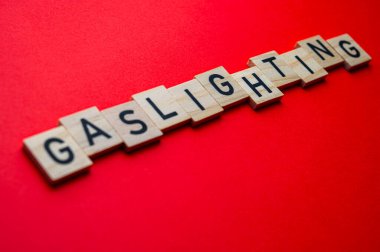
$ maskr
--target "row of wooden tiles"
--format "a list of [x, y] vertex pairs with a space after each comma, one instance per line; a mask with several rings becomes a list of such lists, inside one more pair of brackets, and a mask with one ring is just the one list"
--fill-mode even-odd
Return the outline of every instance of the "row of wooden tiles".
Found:
[[232, 74], [228, 73], [224, 67], [219, 67], [197, 75], [191, 80], [168, 89], [163, 86], [159, 86], [131, 96], [134, 100], [100, 111], [95, 106], [58, 119], [60, 126], [33, 136], [24, 140], [24, 148], [50, 182], [55, 183], [86, 170], [93, 164], [90, 158], [100, 154], [124, 144], [127, 150], [132, 150], [144, 145], [158, 140], [164, 132], [189, 122], [196, 125], [220, 115], [226, 108], [247, 100], [247, 98], [254, 109], [273, 102], [280, 100], [283, 95], [281, 90], [289, 86], [301, 83], [303, 87], [323, 80], [327, 74], [327, 70], [344, 63], [346, 69], [351, 70], [368, 63], [372, 59], [347, 33], [325, 41], [320, 35], [297, 42], [296, 49], [280, 55], [273, 51], [250, 58], [248, 62], [249, 68]]

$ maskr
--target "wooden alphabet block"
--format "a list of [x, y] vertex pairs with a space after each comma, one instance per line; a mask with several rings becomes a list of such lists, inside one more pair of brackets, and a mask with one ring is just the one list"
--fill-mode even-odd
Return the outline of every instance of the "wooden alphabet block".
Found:
[[302, 82], [302, 86], [304, 87], [317, 82], [323, 80], [328, 73], [314, 58], [311, 53], [302, 48], [298, 48], [291, 51], [285, 53], [281, 55], [285, 61], [301, 78]]
[[92, 157], [105, 152], [114, 148], [122, 144], [122, 140], [105, 118], [101, 114], [97, 107], [92, 107], [87, 109], [86, 109], [64, 117], [60, 118], [59, 121], [62, 126], [64, 126], [78, 144], [88, 156]]
[[213, 118], [219, 115], [223, 112], [223, 109], [216, 101], [199, 82], [195, 79], [191, 80], [175, 86], [168, 89], [171, 94], [189, 115], [191, 116], [193, 125], [197, 125], [202, 122], [209, 119]]
[[160, 130], [165, 131], [169, 130], [182, 125], [190, 121], [190, 117], [184, 110], [176, 101], [172, 95], [168, 91], [163, 85], [156, 87], [134, 95], [132, 97], [137, 103], [146, 113], [152, 120]]
[[250, 99], [250, 105], [255, 109], [274, 102], [279, 100], [282, 98], [283, 94], [264, 74], [258, 67], [252, 67], [235, 73], [231, 75], [239, 84], [249, 95]]
[[204, 87], [219, 104], [224, 108], [229, 107], [244, 101], [248, 98], [248, 95], [238, 84], [226, 70], [224, 67], [221, 66], [216, 68], [200, 74], [196, 75], [195, 77]]
[[257, 66], [268, 78], [277, 88], [282, 89], [293, 85], [299, 82], [300, 78], [293, 70], [290, 66], [288, 66], [281, 56], [275, 51], [271, 51], [266, 53], [250, 58], [248, 62], [248, 66], [252, 67], [253, 66]]
[[103, 115], [113, 127], [123, 140], [126, 147], [127, 151], [132, 150], [149, 143], [159, 140], [163, 134], [138, 104], [134, 101], [130, 101], [101, 111]]
[[87, 170], [92, 164], [92, 162], [78, 145], [65, 129], [64, 127], [60, 126], [59, 127], [46, 131], [30, 137], [24, 140], [24, 149], [37, 165], [46, 177], [50, 183], [56, 183], [74, 175]]
[[343, 60], [335, 50], [319, 35], [314, 36], [297, 42], [296, 47], [301, 47], [307, 51], [312, 54], [315, 59], [321, 66], [327, 70], [335, 67], [343, 63]]
[[362, 66], [367, 65], [371, 61], [371, 57], [366, 53], [359, 44], [357, 44], [349, 34], [345, 34], [326, 40], [344, 60], [344, 65], [346, 70], [353, 70]]

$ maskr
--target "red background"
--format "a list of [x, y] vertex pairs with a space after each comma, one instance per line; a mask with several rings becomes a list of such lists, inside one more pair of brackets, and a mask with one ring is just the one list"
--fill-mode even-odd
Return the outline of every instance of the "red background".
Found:
[[[380, 251], [380, 171], [380, 123], [379, 102], [380, 83], [378, 39], [379, 24], [377, 1], [239, 1], [127, 1], [123, 0], [109, 1], [14, 1], [0, 0], [0, 83], [1, 127], [0, 150], [0, 251], [314, 251]], [[247, 58], [272, 50], [281, 53], [292, 49], [296, 41], [319, 33], [326, 39], [348, 32], [374, 58], [370, 66], [350, 74], [340, 67], [330, 73], [326, 82], [307, 89], [297, 87], [286, 90], [282, 102], [255, 112], [246, 103], [225, 112], [221, 118], [195, 129], [185, 127], [166, 134], [160, 143], [129, 154], [119, 150], [97, 159], [89, 174], [72, 180], [56, 188], [50, 187], [22, 151], [22, 139], [56, 126], [58, 118], [94, 105], [103, 109], [129, 100], [132, 94], [163, 84], [169, 87], [191, 79], [194, 75], [223, 64], [230, 73], [246, 68]]]

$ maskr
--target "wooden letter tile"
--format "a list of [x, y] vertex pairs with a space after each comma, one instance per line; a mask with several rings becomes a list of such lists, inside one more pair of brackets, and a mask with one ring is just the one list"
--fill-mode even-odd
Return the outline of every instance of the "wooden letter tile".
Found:
[[297, 42], [296, 47], [301, 47], [307, 51], [312, 54], [315, 59], [321, 66], [327, 70], [339, 65], [343, 63], [343, 60], [335, 50], [319, 35], [314, 36]]
[[266, 53], [250, 58], [248, 62], [248, 66], [252, 67], [253, 66], [257, 66], [268, 78], [277, 88], [282, 89], [295, 84], [300, 81], [300, 77], [293, 71], [291, 67], [287, 65], [280, 55], [275, 51], [271, 51]]
[[161, 131], [166, 131], [186, 123], [191, 119], [190, 117], [176, 101], [164, 86], [162, 85], [151, 89], [134, 95], [132, 97], [137, 103], [146, 113], [152, 120]]
[[195, 77], [204, 87], [219, 104], [224, 108], [226, 108], [244, 101], [248, 98], [248, 95], [238, 84], [226, 70], [224, 67], [220, 66], [221, 67], [216, 68], [200, 74], [196, 75]]
[[89, 169], [87, 168], [92, 165], [92, 162], [64, 128], [65, 127], [59, 126], [59, 127], [46, 131], [30, 137], [24, 140], [24, 149], [37, 165], [50, 182], [51, 183], [56, 183], [64, 179]]
[[99, 110], [95, 106], [90, 108], [86, 109], [67, 116], [63, 117], [59, 119], [60, 124], [64, 126], [78, 144], [84, 151], [88, 156], [92, 157], [114, 148], [121, 145], [122, 141], [119, 136], [108, 122], [102, 115]]
[[280, 100], [283, 94], [264, 74], [258, 67], [252, 67], [232, 74], [233, 77], [245, 91], [249, 94], [250, 98], [250, 105], [255, 109], [267, 104]]
[[109, 122], [121, 137], [126, 145], [127, 151], [132, 150], [144, 145], [155, 141], [160, 139], [163, 134], [152, 121], [139, 105], [135, 101], [131, 101], [101, 111], [103, 115]]
[[301, 78], [302, 82], [302, 86], [304, 87], [317, 82], [324, 79], [328, 73], [314, 58], [311, 53], [302, 48], [298, 48], [291, 51], [285, 53], [281, 55], [287, 64], [292, 67], [292, 68]]
[[223, 109], [207, 91], [196, 79], [194, 79], [175, 86], [168, 89], [171, 94], [190, 116], [191, 116], [193, 125], [196, 125], [207, 120], [219, 115], [223, 112]]
[[344, 59], [344, 63], [345, 69], [349, 70], [353, 70], [362, 66], [367, 65], [371, 61], [371, 57], [355, 42], [351, 36], [347, 34], [345, 34], [326, 40], [340, 55]]

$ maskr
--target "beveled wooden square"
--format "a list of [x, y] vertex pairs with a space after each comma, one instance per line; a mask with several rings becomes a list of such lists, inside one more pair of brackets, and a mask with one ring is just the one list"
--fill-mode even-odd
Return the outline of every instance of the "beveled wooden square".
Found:
[[40, 170], [46, 177], [50, 183], [57, 183], [67, 178], [79, 173], [87, 170], [92, 164], [92, 162], [69, 134], [64, 127], [60, 126], [55, 128], [54, 128], [24, 139], [24, 148], [27, 153], [37, 165]]
[[327, 41], [344, 60], [344, 65], [345, 69], [349, 70], [353, 70], [360, 67], [368, 64], [371, 60], [371, 56], [357, 43], [353, 39], [348, 33], [329, 39]]
[[248, 62], [248, 66], [252, 67], [253, 66], [257, 66], [268, 78], [277, 88], [282, 89], [294, 85], [300, 81], [300, 78], [293, 70], [283, 59], [276, 51], [272, 51], [250, 58]]
[[223, 108], [229, 107], [244, 101], [248, 98], [248, 94], [243, 90], [227, 71], [224, 67], [221, 66], [216, 68], [197, 75], [195, 77], [211, 95]]
[[264, 74], [258, 67], [251, 67], [249, 68], [232, 74], [232, 76], [239, 84], [249, 95], [250, 99], [250, 104], [254, 109], [259, 108], [265, 105], [278, 101], [282, 98], [283, 94]]
[[159, 129], [165, 132], [166, 131], [182, 125], [190, 121], [191, 118], [178, 103], [175, 99], [168, 91], [163, 85], [147, 90], [137, 94], [132, 95], [132, 97], [137, 103], [146, 113], [152, 120]]
[[307, 51], [312, 54], [315, 59], [321, 66], [327, 70], [328, 70], [337, 66], [338, 66], [343, 63], [343, 58], [319, 35], [315, 35], [317, 36], [310, 37], [306, 39], [299, 41], [296, 43], [296, 47], [301, 47]]
[[101, 112], [103, 115], [113, 127], [123, 140], [127, 150], [133, 150], [137, 148], [152, 142], [158, 141], [163, 134], [153, 122], [139, 105], [134, 101], [130, 101], [125, 103], [102, 110]]
[[293, 50], [292, 50], [281, 55], [285, 61], [301, 78], [302, 82], [302, 86], [304, 87], [322, 80], [329, 74], [314, 58], [311, 53], [302, 48], [298, 48]]
[[171, 94], [190, 116], [191, 116], [193, 125], [197, 125], [207, 120], [215, 117], [219, 115], [223, 112], [223, 109], [216, 101], [199, 82], [195, 79], [191, 80], [175, 86], [168, 89]]
[[88, 156], [92, 157], [105, 152], [114, 148], [122, 144], [122, 140], [121, 139], [114, 129], [102, 115], [97, 107], [90, 107], [90, 108], [77, 112], [59, 119], [60, 124], [64, 126], [78, 144], [84, 151]]

